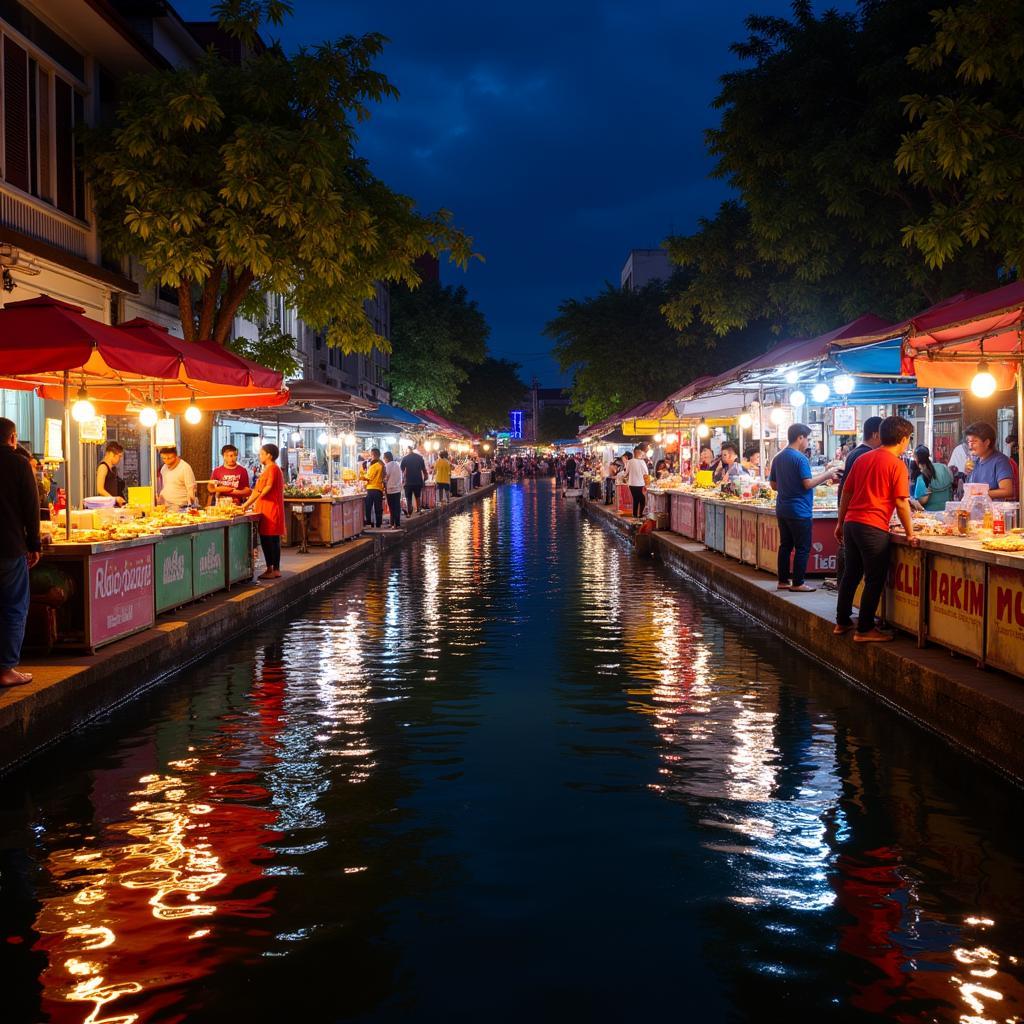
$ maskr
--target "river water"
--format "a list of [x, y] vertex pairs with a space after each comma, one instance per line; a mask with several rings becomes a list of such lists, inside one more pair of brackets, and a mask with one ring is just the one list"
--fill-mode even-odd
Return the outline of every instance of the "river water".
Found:
[[883, 708], [660, 565], [637, 561], [628, 548], [541, 482], [507, 487], [259, 631], [5, 778], [0, 789], [0, 1020], [115, 1024], [182, 1021], [809, 1021], [1006, 1022], [1024, 1015], [1024, 902], [1020, 791]]

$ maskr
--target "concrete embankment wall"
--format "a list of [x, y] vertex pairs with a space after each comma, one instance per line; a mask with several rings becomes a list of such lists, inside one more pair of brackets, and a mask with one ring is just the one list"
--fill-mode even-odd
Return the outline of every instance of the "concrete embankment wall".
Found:
[[29, 685], [0, 691], [0, 773], [8, 769], [143, 691], [277, 615], [282, 615], [316, 593], [373, 560], [378, 559], [496, 490], [493, 484], [452, 500], [449, 506], [403, 520], [403, 531], [367, 534], [333, 548], [310, 548], [308, 555], [286, 548], [282, 563], [283, 577], [271, 583], [242, 585], [158, 618], [154, 627], [88, 655], [56, 653], [45, 659], [28, 659], [22, 667], [35, 676]]
[[[823, 590], [807, 595], [777, 592], [774, 578], [674, 534], [656, 531], [652, 536], [655, 556], [691, 581], [743, 611], [761, 625], [789, 641], [849, 683], [858, 685], [904, 714], [1020, 782], [1024, 782], [1024, 682], [997, 672], [978, 669], [973, 662], [939, 648], [918, 649], [914, 640], [900, 633], [891, 644], [855, 644], [850, 636], [833, 636], [835, 593]], [[599, 504], [582, 501], [584, 513], [626, 537], [635, 532], [635, 525]]]

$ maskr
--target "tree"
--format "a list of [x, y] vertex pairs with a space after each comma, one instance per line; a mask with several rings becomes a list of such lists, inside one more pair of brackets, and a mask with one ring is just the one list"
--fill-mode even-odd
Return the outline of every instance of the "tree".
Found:
[[916, 128], [902, 137], [895, 164], [911, 184], [927, 192], [931, 201], [927, 210], [905, 222], [904, 243], [936, 269], [962, 258], [965, 250], [979, 250], [994, 256], [1005, 269], [1019, 274], [1024, 260], [1024, 106], [1020, 103], [1024, 81], [1024, 9], [1020, 4], [981, 0], [933, 11], [931, 39], [911, 49], [906, 62], [926, 83], [946, 71], [946, 88], [925, 93], [915, 92], [903, 97], [904, 111]]
[[[373, 65], [386, 41], [377, 33], [325, 42], [288, 56], [279, 45], [254, 46], [240, 61], [230, 61], [211, 50], [194, 66], [154, 71], [126, 80], [114, 125], [86, 133], [86, 152], [105, 253], [135, 256], [152, 282], [176, 288], [185, 339], [211, 339], [224, 346], [231, 340], [233, 319], [245, 300], [272, 292], [284, 296], [300, 317], [347, 353], [388, 347], [365, 316], [363, 302], [374, 297], [376, 281], [419, 283], [412, 261], [425, 252], [447, 251], [462, 266], [471, 255], [471, 239], [452, 227], [448, 211], [419, 215], [412, 200], [389, 189], [356, 154], [356, 124], [369, 118], [371, 104], [398, 96], [394, 87]], [[261, 18], [278, 24], [291, 6], [278, 0], [227, 0], [215, 7], [223, 29], [253, 45]]]
[[681, 290], [691, 281], [689, 275], [679, 274], [668, 284], [656, 280], [638, 291], [619, 289], [608, 283], [600, 294], [580, 300], [569, 298], [560, 304], [558, 314], [544, 327], [544, 334], [555, 342], [553, 352], [563, 372], [572, 372], [571, 407], [591, 423], [646, 400], [660, 399], [697, 376], [736, 364], [767, 345], [769, 337], [766, 331], [733, 332], [720, 339], [706, 326], [695, 323], [682, 332], [670, 326], [661, 310], [672, 294]]
[[480, 363], [470, 368], [466, 379], [461, 387], [457, 403], [452, 414], [455, 421], [469, 428], [475, 433], [483, 434], [493, 430], [508, 430], [509, 411], [521, 406], [529, 390], [519, 376], [519, 364], [503, 359], [489, 356]]
[[403, 287], [394, 288], [391, 297], [392, 353], [389, 377], [393, 401], [408, 409], [428, 409], [447, 415], [454, 408], [470, 368], [484, 362], [489, 329], [485, 317], [463, 287], [443, 286], [436, 282], [427, 282], [414, 291]]
[[548, 406], [541, 410], [536, 436], [537, 443], [549, 444], [555, 441], [577, 437], [579, 429], [583, 424], [583, 416], [569, 408], [563, 408], [555, 406]]
[[715, 105], [721, 112], [720, 124], [706, 133], [709, 150], [716, 159], [715, 174], [732, 184], [739, 196], [689, 238], [670, 239], [669, 248], [676, 260], [698, 272], [685, 291], [666, 311], [681, 328], [695, 315], [720, 334], [764, 318], [778, 334], [812, 334], [870, 311], [898, 319], [963, 288], [989, 286], [995, 277], [995, 261], [978, 253], [953, 262], [938, 271], [902, 244], [902, 227], [930, 202], [926, 191], [896, 172], [892, 157], [904, 128], [899, 101], [914, 85], [916, 72], [906, 66], [905, 53], [926, 32], [932, 0], [863, 0], [856, 15], [829, 9], [816, 18], [809, 0], [795, 0], [792, 19], [756, 15], [747, 19], [748, 39], [731, 47], [747, 66], [725, 75]]

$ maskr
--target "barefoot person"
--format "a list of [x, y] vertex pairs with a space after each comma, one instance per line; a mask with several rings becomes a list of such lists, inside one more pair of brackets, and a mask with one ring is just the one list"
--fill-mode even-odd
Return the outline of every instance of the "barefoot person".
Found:
[[251, 494], [241, 506], [241, 511], [246, 511], [251, 507], [260, 515], [259, 530], [260, 540], [267, 568], [258, 579], [275, 579], [280, 577], [281, 539], [285, 532], [284, 481], [283, 474], [276, 462], [280, 451], [276, 445], [269, 443], [260, 447], [259, 458], [262, 469]]
[[0, 686], [8, 687], [32, 682], [32, 674], [16, 671], [20, 658], [30, 600], [29, 571], [40, 559], [39, 498], [35, 479], [28, 461], [17, 452], [17, 432], [15, 422], [0, 417]]

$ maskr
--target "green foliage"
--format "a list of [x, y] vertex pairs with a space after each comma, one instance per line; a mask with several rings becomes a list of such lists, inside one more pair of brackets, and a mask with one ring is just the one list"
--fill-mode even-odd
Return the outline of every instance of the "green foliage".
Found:
[[452, 414], [454, 420], [481, 435], [493, 430], [507, 430], [510, 409], [521, 407], [527, 393], [527, 387], [519, 376], [519, 364], [503, 359], [488, 356], [480, 363], [469, 368]]
[[454, 408], [471, 367], [484, 362], [489, 328], [475, 301], [470, 300], [464, 287], [445, 287], [430, 281], [414, 291], [401, 287], [393, 289], [391, 295], [391, 319], [392, 353], [389, 378], [394, 403], [411, 410], [428, 409], [447, 416]]
[[666, 305], [666, 315], [681, 329], [697, 318], [720, 335], [762, 321], [782, 336], [814, 334], [870, 311], [898, 319], [965, 287], [983, 288], [994, 284], [996, 261], [979, 253], [940, 268], [929, 266], [903, 244], [902, 229], [909, 218], [929, 208], [930, 192], [898, 173], [892, 159], [905, 126], [899, 100], [921, 80], [905, 61], [905, 53], [926, 35], [933, 0], [864, 0], [857, 15], [829, 9], [816, 17], [808, 0], [796, 0], [791, 19], [757, 15], [747, 19], [749, 38], [732, 49], [747, 65], [724, 76], [715, 105], [721, 112], [720, 126], [707, 132], [708, 149], [717, 158], [715, 174], [735, 187], [740, 201], [725, 204], [714, 219], [702, 220], [694, 235], [668, 240], [673, 259], [695, 272], [683, 292]]
[[265, 321], [258, 322], [258, 338], [253, 339], [242, 336], [236, 337], [229, 342], [228, 347], [237, 354], [283, 374], [286, 379], [298, 377], [302, 372], [302, 364], [296, 356], [296, 339], [290, 334], [283, 332], [279, 326]]
[[[210, 52], [195, 66], [150, 72], [126, 81], [115, 125], [86, 132], [86, 148], [105, 252], [136, 257], [152, 281], [177, 288], [184, 336], [228, 343], [234, 315], [251, 288], [281, 294], [311, 327], [326, 330], [329, 343], [352, 353], [387, 347], [365, 316], [363, 302], [374, 297], [376, 281], [419, 284], [413, 261], [422, 254], [446, 251], [461, 266], [473, 255], [471, 239], [453, 227], [447, 210], [421, 216], [410, 199], [389, 189], [356, 154], [356, 123], [368, 119], [373, 104], [398, 95], [386, 77], [372, 66], [384, 47], [384, 37], [371, 34], [325, 42], [288, 56], [278, 47], [257, 48], [238, 65]], [[263, 18], [277, 23], [291, 7], [277, 0], [226, 0], [215, 9], [241, 39]]]
[[555, 406], [549, 406], [541, 410], [536, 439], [538, 443], [549, 444], [555, 441], [577, 437], [580, 427], [584, 425], [583, 417], [571, 409], [566, 409]]
[[696, 377], [732, 366], [766, 345], [769, 335], [764, 326], [718, 338], [708, 326], [696, 322], [680, 332], [669, 325], [661, 311], [671, 295], [686, 286], [688, 279], [678, 274], [672, 283], [654, 282], [637, 291], [621, 290], [609, 284], [598, 295], [580, 300], [571, 298], [560, 303], [558, 315], [546, 325], [543, 333], [554, 341], [553, 352], [563, 372], [572, 372], [571, 405], [590, 424], [646, 400], [659, 400]]
[[[929, 267], [941, 268], [964, 258], [965, 251], [979, 250], [994, 256], [1005, 268], [1019, 273], [1024, 259], [1024, 107], [1021, 102], [1024, 75], [1024, 6], [1004, 0], [974, 0], [931, 12], [932, 30], [928, 41], [911, 49], [906, 62], [918, 75], [915, 91], [902, 96], [903, 110], [914, 127], [902, 137], [895, 165], [909, 182], [932, 197], [928, 208], [906, 222], [903, 241], [912, 252], [922, 255]], [[936, 75], [946, 78], [937, 84]]]

